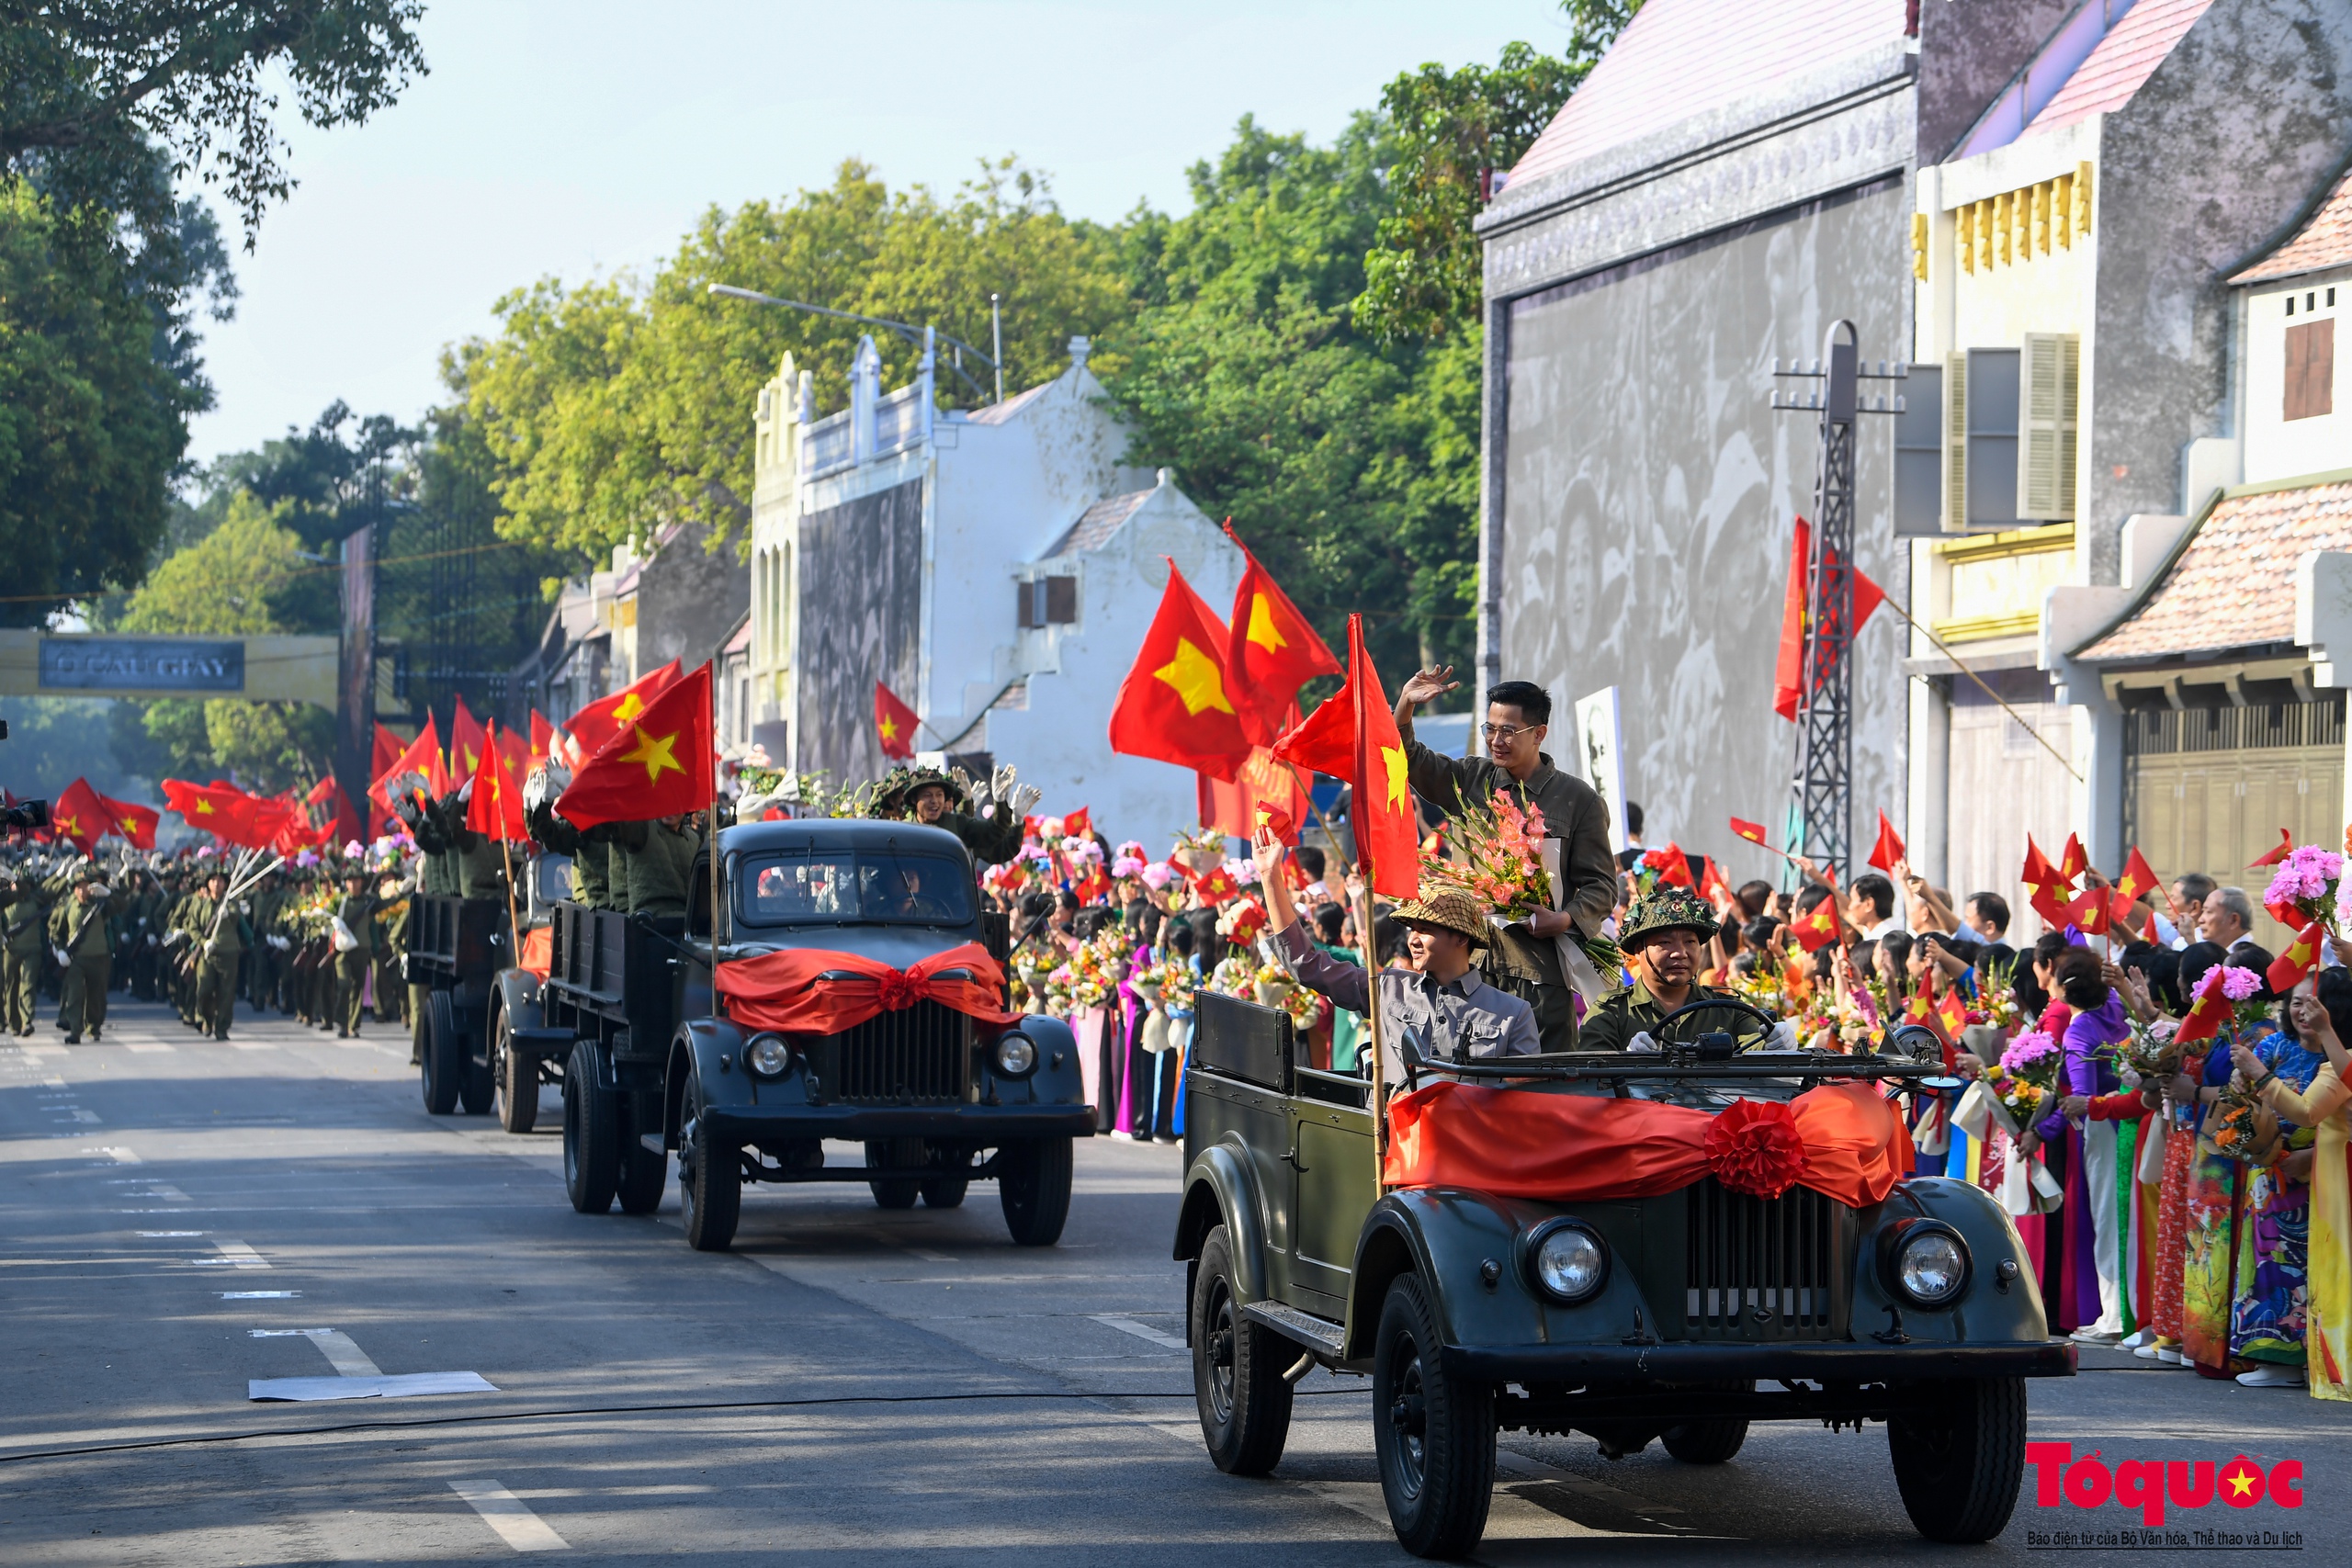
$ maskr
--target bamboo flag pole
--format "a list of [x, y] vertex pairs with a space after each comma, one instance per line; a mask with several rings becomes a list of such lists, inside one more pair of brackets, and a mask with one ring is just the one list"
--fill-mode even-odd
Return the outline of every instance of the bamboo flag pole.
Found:
[[1384, 1190], [1385, 1159], [1387, 1144], [1385, 1074], [1385, 1036], [1381, 1022], [1379, 983], [1383, 967], [1373, 926], [1374, 899], [1369, 863], [1359, 860], [1359, 868], [1363, 879], [1363, 890], [1358, 902], [1357, 917], [1360, 937], [1363, 943], [1367, 986], [1367, 1018], [1371, 1043], [1370, 1109], [1372, 1115], [1376, 1191]]

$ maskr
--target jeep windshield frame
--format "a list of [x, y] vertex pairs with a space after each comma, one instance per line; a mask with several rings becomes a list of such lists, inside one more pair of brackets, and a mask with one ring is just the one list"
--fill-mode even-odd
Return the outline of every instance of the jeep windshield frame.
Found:
[[973, 883], [967, 867], [942, 853], [869, 847], [811, 845], [746, 854], [732, 873], [734, 918], [738, 927], [752, 931], [828, 925], [881, 925], [944, 928], [967, 927], [975, 919]]

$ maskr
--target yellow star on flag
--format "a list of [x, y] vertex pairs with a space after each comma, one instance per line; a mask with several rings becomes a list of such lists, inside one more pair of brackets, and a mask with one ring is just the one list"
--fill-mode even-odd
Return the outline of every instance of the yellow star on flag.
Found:
[[1381, 757], [1385, 768], [1388, 807], [1393, 810], [1405, 810], [1408, 803], [1407, 765], [1406, 755], [1401, 747], [1382, 747]]
[[203, 815], [214, 814], [214, 808], [212, 804], [209, 799], [199, 798], [197, 803], [197, 809], [198, 814]]
[[885, 740], [895, 741], [899, 737], [899, 730], [894, 716], [885, 716], [880, 721], [879, 728], [881, 736]]
[[1247, 640], [1272, 652], [1288, 646], [1275, 626], [1268, 597], [1262, 593], [1253, 594]]
[[632, 750], [617, 760], [626, 762], [641, 762], [645, 765], [649, 784], [656, 783], [663, 771], [686, 771], [673, 754], [673, 748], [681, 731], [659, 739], [652, 737], [641, 728], [635, 728], [636, 745]]
[[616, 721], [626, 723], [633, 720], [645, 711], [647, 705], [639, 694], [634, 692], [628, 692], [614, 710], [613, 716]]
[[1185, 705], [1189, 716], [1211, 709], [1230, 715], [1236, 712], [1223, 691], [1221, 672], [1215, 661], [1189, 639], [1179, 637], [1175, 656], [1169, 664], [1154, 671], [1154, 676], [1174, 689]]
[[77, 818], [69, 816], [61, 816], [54, 818], [54, 828], [68, 837], [78, 836], [80, 832]]

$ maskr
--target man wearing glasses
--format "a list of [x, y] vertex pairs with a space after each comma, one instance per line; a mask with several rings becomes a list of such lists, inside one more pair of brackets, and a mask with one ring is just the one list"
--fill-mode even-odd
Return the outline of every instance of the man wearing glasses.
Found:
[[1451, 667], [1431, 667], [1408, 679], [1398, 694], [1394, 714], [1407, 750], [1408, 780], [1414, 791], [1439, 815], [1452, 818], [1466, 805], [1490, 809], [1495, 792], [1508, 789], [1519, 805], [1540, 809], [1547, 835], [1561, 840], [1563, 896], [1559, 911], [1541, 911], [1502, 929], [1481, 959], [1490, 984], [1531, 1003], [1545, 1053], [1574, 1049], [1577, 1028], [1569, 987], [1555, 940], [1572, 931], [1599, 936], [1615, 908], [1619, 885], [1604, 803], [1584, 779], [1557, 769], [1541, 749], [1551, 715], [1551, 699], [1542, 687], [1526, 681], [1505, 682], [1489, 690], [1483, 758], [1445, 758], [1415, 740], [1411, 717], [1418, 705], [1457, 688]]

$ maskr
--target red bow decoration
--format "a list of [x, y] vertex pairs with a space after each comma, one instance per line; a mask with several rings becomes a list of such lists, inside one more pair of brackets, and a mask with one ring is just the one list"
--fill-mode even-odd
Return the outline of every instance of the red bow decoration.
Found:
[[827, 1034], [849, 1031], [887, 1010], [900, 1010], [930, 999], [987, 1023], [1009, 1026], [1023, 1016], [1001, 1010], [1004, 975], [996, 961], [978, 943], [968, 942], [922, 959], [903, 971], [865, 955], [822, 949], [784, 949], [753, 958], [723, 962], [717, 970], [716, 987], [732, 1021], [751, 1029]]
[[1804, 1147], [1789, 1108], [1778, 1102], [1740, 1100], [1717, 1115], [1705, 1132], [1702, 1145], [1708, 1168], [1728, 1190], [1767, 1199], [1777, 1198], [1796, 1183], [1805, 1168]]

